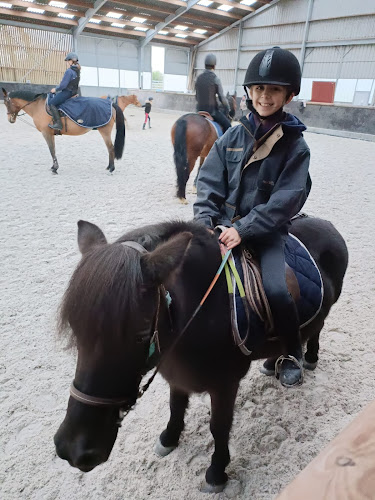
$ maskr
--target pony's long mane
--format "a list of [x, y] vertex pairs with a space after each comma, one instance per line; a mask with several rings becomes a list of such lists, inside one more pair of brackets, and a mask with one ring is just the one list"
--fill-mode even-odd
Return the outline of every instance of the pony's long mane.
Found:
[[47, 95], [46, 93], [42, 93], [36, 94], [30, 91], [22, 90], [18, 90], [20, 91], [13, 91], [9, 93], [9, 97], [12, 98], [17, 98], [30, 102], [39, 99], [46, 99]]
[[124, 241], [136, 241], [144, 246], [147, 250], [151, 251], [174, 235], [184, 231], [190, 231], [203, 241], [207, 236], [207, 231], [203, 226], [193, 222], [173, 221], [156, 225], [146, 226], [129, 232], [111, 244], [98, 245], [84, 255], [73, 273], [59, 309], [58, 328], [59, 333], [68, 335], [70, 346], [75, 345], [79, 339], [79, 344], [93, 347], [105, 331], [106, 339], [110, 335], [114, 336], [113, 342], [121, 338], [126, 328], [127, 312], [137, 310], [142, 283], [142, 275], [140, 263], [140, 255], [132, 249], [121, 244]]

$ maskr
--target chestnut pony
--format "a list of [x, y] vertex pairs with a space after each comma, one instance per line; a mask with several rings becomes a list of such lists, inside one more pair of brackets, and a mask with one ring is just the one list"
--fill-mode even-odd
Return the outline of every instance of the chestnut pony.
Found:
[[[213, 124], [205, 117], [197, 113], [190, 113], [182, 116], [174, 123], [171, 132], [172, 143], [174, 147], [174, 160], [176, 168], [177, 178], [177, 197], [181, 203], [186, 204], [186, 184], [198, 158], [200, 158], [199, 167], [200, 168], [217, 138], [217, 133]], [[234, 119], [236, 108], [236, 95], [231, 95], [227, 93], [227, 98], [230, 110], [228, 116], [230, 120]], [[197, 176], [193, 184], [195, 188]]]
[[[228, 478], [225, 470], [230, 460], [228, 444], [236, 396], [240, 381], [246, 374], [252, 360], [279, 356], [284, 350], [279, 339], [263, 339], [247, 357], [234, 344], [231, 327], [231, 313], [225, 276], [221, 275], [201, 309], [192, 320], [193, 314], [210, 284], [222, 260], [216, 236], [197, 223], [177, 221], [148, 226], [130, 231], [110, 245], [98, 226], [81, 220], [78, 224], [78, 243], [82, 256], [65, 293], [60, 312], [60, 331], [67, 331], [78, 350], [77, 365], [66, 415], [54, 438], [57, 455], [85, 473], [108, 459], [115, 441], [121, 420], [148, 386], [139, 389], [143, 375], [159, 362], [159, 371], [170, 385], [170, 420], [159, 438], [155, 452], [164, 457], [177, 447], [184, 427], [184, 417], [190, 394], [206, 392], [211, 396], [210, 429], [214, 439], [214, 451], [206, 475], [206, 492], [221, 492]], [[318, 361], [319, 336], [331, 307], [339, 298], [348, 261], [347, 245], [332, 224], [322, 219], [305, 217], [293, 220], [291, 230], [308, 248], [319, 268], [325, 289], [322, 308], [312, 321], [300, 330], [302, 341], [308, 343], [305, 357], [306, 367], [314, 369]]]
[[[9, 93], [3, 88], [4, 101], [7, 111], [8, 121], [15, 124], [18, 114], [21, 110], [27, 114], [33, 119], [36, 129], [41, 132], [48, 146], [53, 160], [53, 164], [51, 168], [52, 172], [56, 174], [59, 167], [55, 151], [55, 138], [54, 131], [48, 126], [51, 122], [51, 116], [47, 113], [45, 107], [47, 94], [37, 94], [27, 91], [16, 91]], [[118, 105], [112, 103], [112, 116], [110, 120], [106, 125], [97, 128], [105, 143], [109, 154], [109, 162], [107, 168], [108, 172], [113, 172], [115, 168], [114, 159], [120, 159], [123, 153], [125, 142], [125, 134], [124, 115]], [[93, 129], [81, 127], [67, 117], [62, 118], [64, 127], [60, 134], [74, 136], [82, 135]], [[111, 132], [116, 122], [116, 134], [114, 146], [111, 137]]]

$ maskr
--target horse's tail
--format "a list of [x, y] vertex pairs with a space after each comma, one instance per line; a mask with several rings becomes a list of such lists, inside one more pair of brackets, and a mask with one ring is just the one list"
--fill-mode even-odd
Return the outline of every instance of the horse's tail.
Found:
[[116, 135], [114, 145], [114, 151], [116, 159], [121, 159], [124, 149], [125, 141], [125, 128], [124, 115], [120, 108], [117, 104], [113, 103], [112, 105], [116, 112]]
[[177, 198], [185, 198], [185, 190], [187, 181], [189, 176], [187, 155], [186, 138], [187, 123], [185, 118], [182, 117], [176, 121], [174, 148], [174, 160], [176, 168], [177, 178]]

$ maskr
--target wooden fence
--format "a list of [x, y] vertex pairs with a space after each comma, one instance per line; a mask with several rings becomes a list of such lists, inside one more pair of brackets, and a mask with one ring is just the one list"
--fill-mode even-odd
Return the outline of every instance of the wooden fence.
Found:
[[7, 25], [0, 25], [0, 81], [5, 82], [18, 82], [40, 84], [57, 85], [61, 79], [66, 67], [64, 60], [66, 53], [72, 50], [72, 38], [71, 34], [55, 32], [29, 28], [25, 28]]

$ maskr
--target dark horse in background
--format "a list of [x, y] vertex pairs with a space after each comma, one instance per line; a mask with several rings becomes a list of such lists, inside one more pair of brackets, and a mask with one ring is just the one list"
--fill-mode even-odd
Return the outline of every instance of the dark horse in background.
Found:
[[[15, 124], [18, 114], [21, 110], [27, 114], [33, 119], [36, 129], [41, 132], [48, 146], [53, 160], [53, 164], [51, 168], [52, 172], [56, 174], [59, 167], [55, 151], [55, 136], [54, 131], [48, 126], [51, 122], [51, 117], [46, 110], [46, 100], [47, 94], [37, 94], [27, 91], [15, 91], [8, 94], [3, 87], [4, 101], [7, 109], [8, 121]], [[108, 172], [113, 172], [115, 168], [114, 159], [120, 159], [123, 153], [125, 142], [125, 130], [124, 117], [123, 113], [118, 105], [112, 103], [112, 117], [106, 125], [97, 128], [105, 143], [109, 154], [109, 162], [107, 168]], [[68, 135], [75, 136], [82, 135], [93, 129], [80, 126], [64, 115], [63, 122], [64, 127], [60, 135]], [[111, 137], [111, 132], [116, 122], [116, 134], [114, 146]]]
[[[118, 433], [119, 413], [129, 410], [137, 400], [142, 376], [161, 359], [159, 370], [170, 386], [170, 419], [159, 440], [155, 451], [163, 457], [177, 447], [184, 427], [184, 417], [190, 394], [208, 392], [211, 398], [211, 414], [210, 427], [215, 447], [210, 466], [206, 472], [205, 492], [222, 492], [227, 480], [226, 468], [230, 460], [228, 444], [236, 396], [240, 381], [248, 371], [252, 360], [286, 354], [279, 339], [267, 340], [247, 357], [241, 353], [232, 338], [229, 300], [225, 277], [221, 275], [196, 317], [188, 324], [222, 261], [217, 238], [204, 227], [193, 222], [172, 222], [147, 226], [127, 233], [112, 244], [108, 244], [103, 232], [93, 224], [81, 220], [78, 224], [78, 243], [82, 257], [70, 281], [61, 306], [60, 331], [67, 329], [78, 349], [77, 367], [65, 418], [54, 438], [58, 456], [83, 471], [89, 471], [108, 459]], [[307, 343], [305, 360], [313, 370], [318, 360], [319, 336], [331, 307], [339, 299], [348, 262], [346, 243], [331, 223], [317, 218], [304, 217], [293, 221], [291, 231], [306, 245], [319, 267], [324, 286], [324, 297], [321, 311], [301, 332], [302, 341]], [[171, 303], [168, 309], [165, 290], [170, 293]]]
[[[200, 168], [217, 138], [217, 133], [214, 125], [205, 117], [197, 113], [190, 113], [184, 115], [177, 120], [174, 124], [171, 131], [172, 142], [174, 147], [174, 160], [176, 168], [177, 178], [177, 196], [181, 203], [186, 204], [186, 184], [195, 165], [197, 158], [200, 157], [199, 168]], [[227, 98], [229, 106], [229, 119], [233, 121], [236, 111], [236, 94], [232, 95], [227, 93]], [[194, 188], [196, 185], [197, 176], [194, 182]]]

